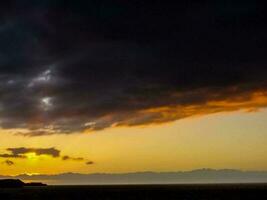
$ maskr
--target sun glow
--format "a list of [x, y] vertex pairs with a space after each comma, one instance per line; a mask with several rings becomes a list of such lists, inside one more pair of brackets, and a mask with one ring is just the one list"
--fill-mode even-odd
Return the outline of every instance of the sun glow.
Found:
[[25, 154], [28, 160], [34, 161], [38, 160], [38, 155], [37, 157], [36, 153], [33, 152]]
[[[29, 173], [25, 172], [27, 173], [23, 173], [29, 176], [40, 175], [40, 173]], [[29, 180], [29, 182], [30, 182], [30, 181]]]

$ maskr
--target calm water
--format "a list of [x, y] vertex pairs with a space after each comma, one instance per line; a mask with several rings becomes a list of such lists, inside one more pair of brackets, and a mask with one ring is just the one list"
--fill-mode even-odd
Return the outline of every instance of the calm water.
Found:
[[229, 185], [147, 185], [115, 186], [58, 186], [36, 187], [28, 187], [16, 189], [0, 189], [0, 199], [10, 199], [14, 200], [27, 199], [27, 200], [34, 199], [36, 200], [41, 199], [52, 199], [63, 200], [73, 199], [77, 200], [84, 199], [88, 199], [92, 200], [97, 199], [136, 199], [162, 199], [167, 200], [171, 199], [184, 200], [199, 199], [208, 200], [225, 199], [229, 200], [248, 199], [254, 200], [259, 199], [267, 199], [267, 184], [233, 184]]

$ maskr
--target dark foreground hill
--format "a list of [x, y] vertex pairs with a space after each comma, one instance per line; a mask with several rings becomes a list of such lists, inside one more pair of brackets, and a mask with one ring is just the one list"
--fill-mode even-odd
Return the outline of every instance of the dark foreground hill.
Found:
[[46, 186], [46, 184], [40, 183], [39, 182], [25, 183], [22, 181], [18, 179], [4, 179], [0, 180], [0, 188], [21, 188], [27, 186]]
[[0, 188], [19, 188], [24, 186], [25, 184], [25, 183], [18, 179], [3, 179], [5, 180], [0, 180]]

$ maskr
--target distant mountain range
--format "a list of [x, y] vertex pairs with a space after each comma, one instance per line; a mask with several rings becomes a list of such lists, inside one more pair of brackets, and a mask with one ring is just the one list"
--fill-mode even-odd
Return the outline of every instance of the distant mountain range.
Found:
[[134, 173], [112, 174], [99, 173], [95, 174], [64, 173], [63, 174], [47, 175], [30, 175], [24, 174], [16, 176], [1, 176], [0, 174], [0, 179], [20, 179], [27, 182], [32, 181], [36, 181], [45, 183], [53, 185], [86, 185], [95, 184], [99, 185], [104, 184], [172, 184], [209, 183], [267, 183], [267, 171], [244, 171], [228, 169], [215, 170], [213, 169], [199, 169], [191, 171], [169, 172], [138, 172]]

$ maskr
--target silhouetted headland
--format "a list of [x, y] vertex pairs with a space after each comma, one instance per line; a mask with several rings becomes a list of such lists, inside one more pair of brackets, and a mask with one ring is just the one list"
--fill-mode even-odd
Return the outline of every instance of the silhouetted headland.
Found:
[[48, 185], [40, 182], [31, 182], [29, 183], [25, 183], [24, 186], [46, 186]]
[[40, 182], [37, 182], [25, 183], [22, 181], [18, 179], [2, 179], [4, 180], [0, 180], [0, 188], [21, 188], [27, 186], [45, 186], [47, 185]]

